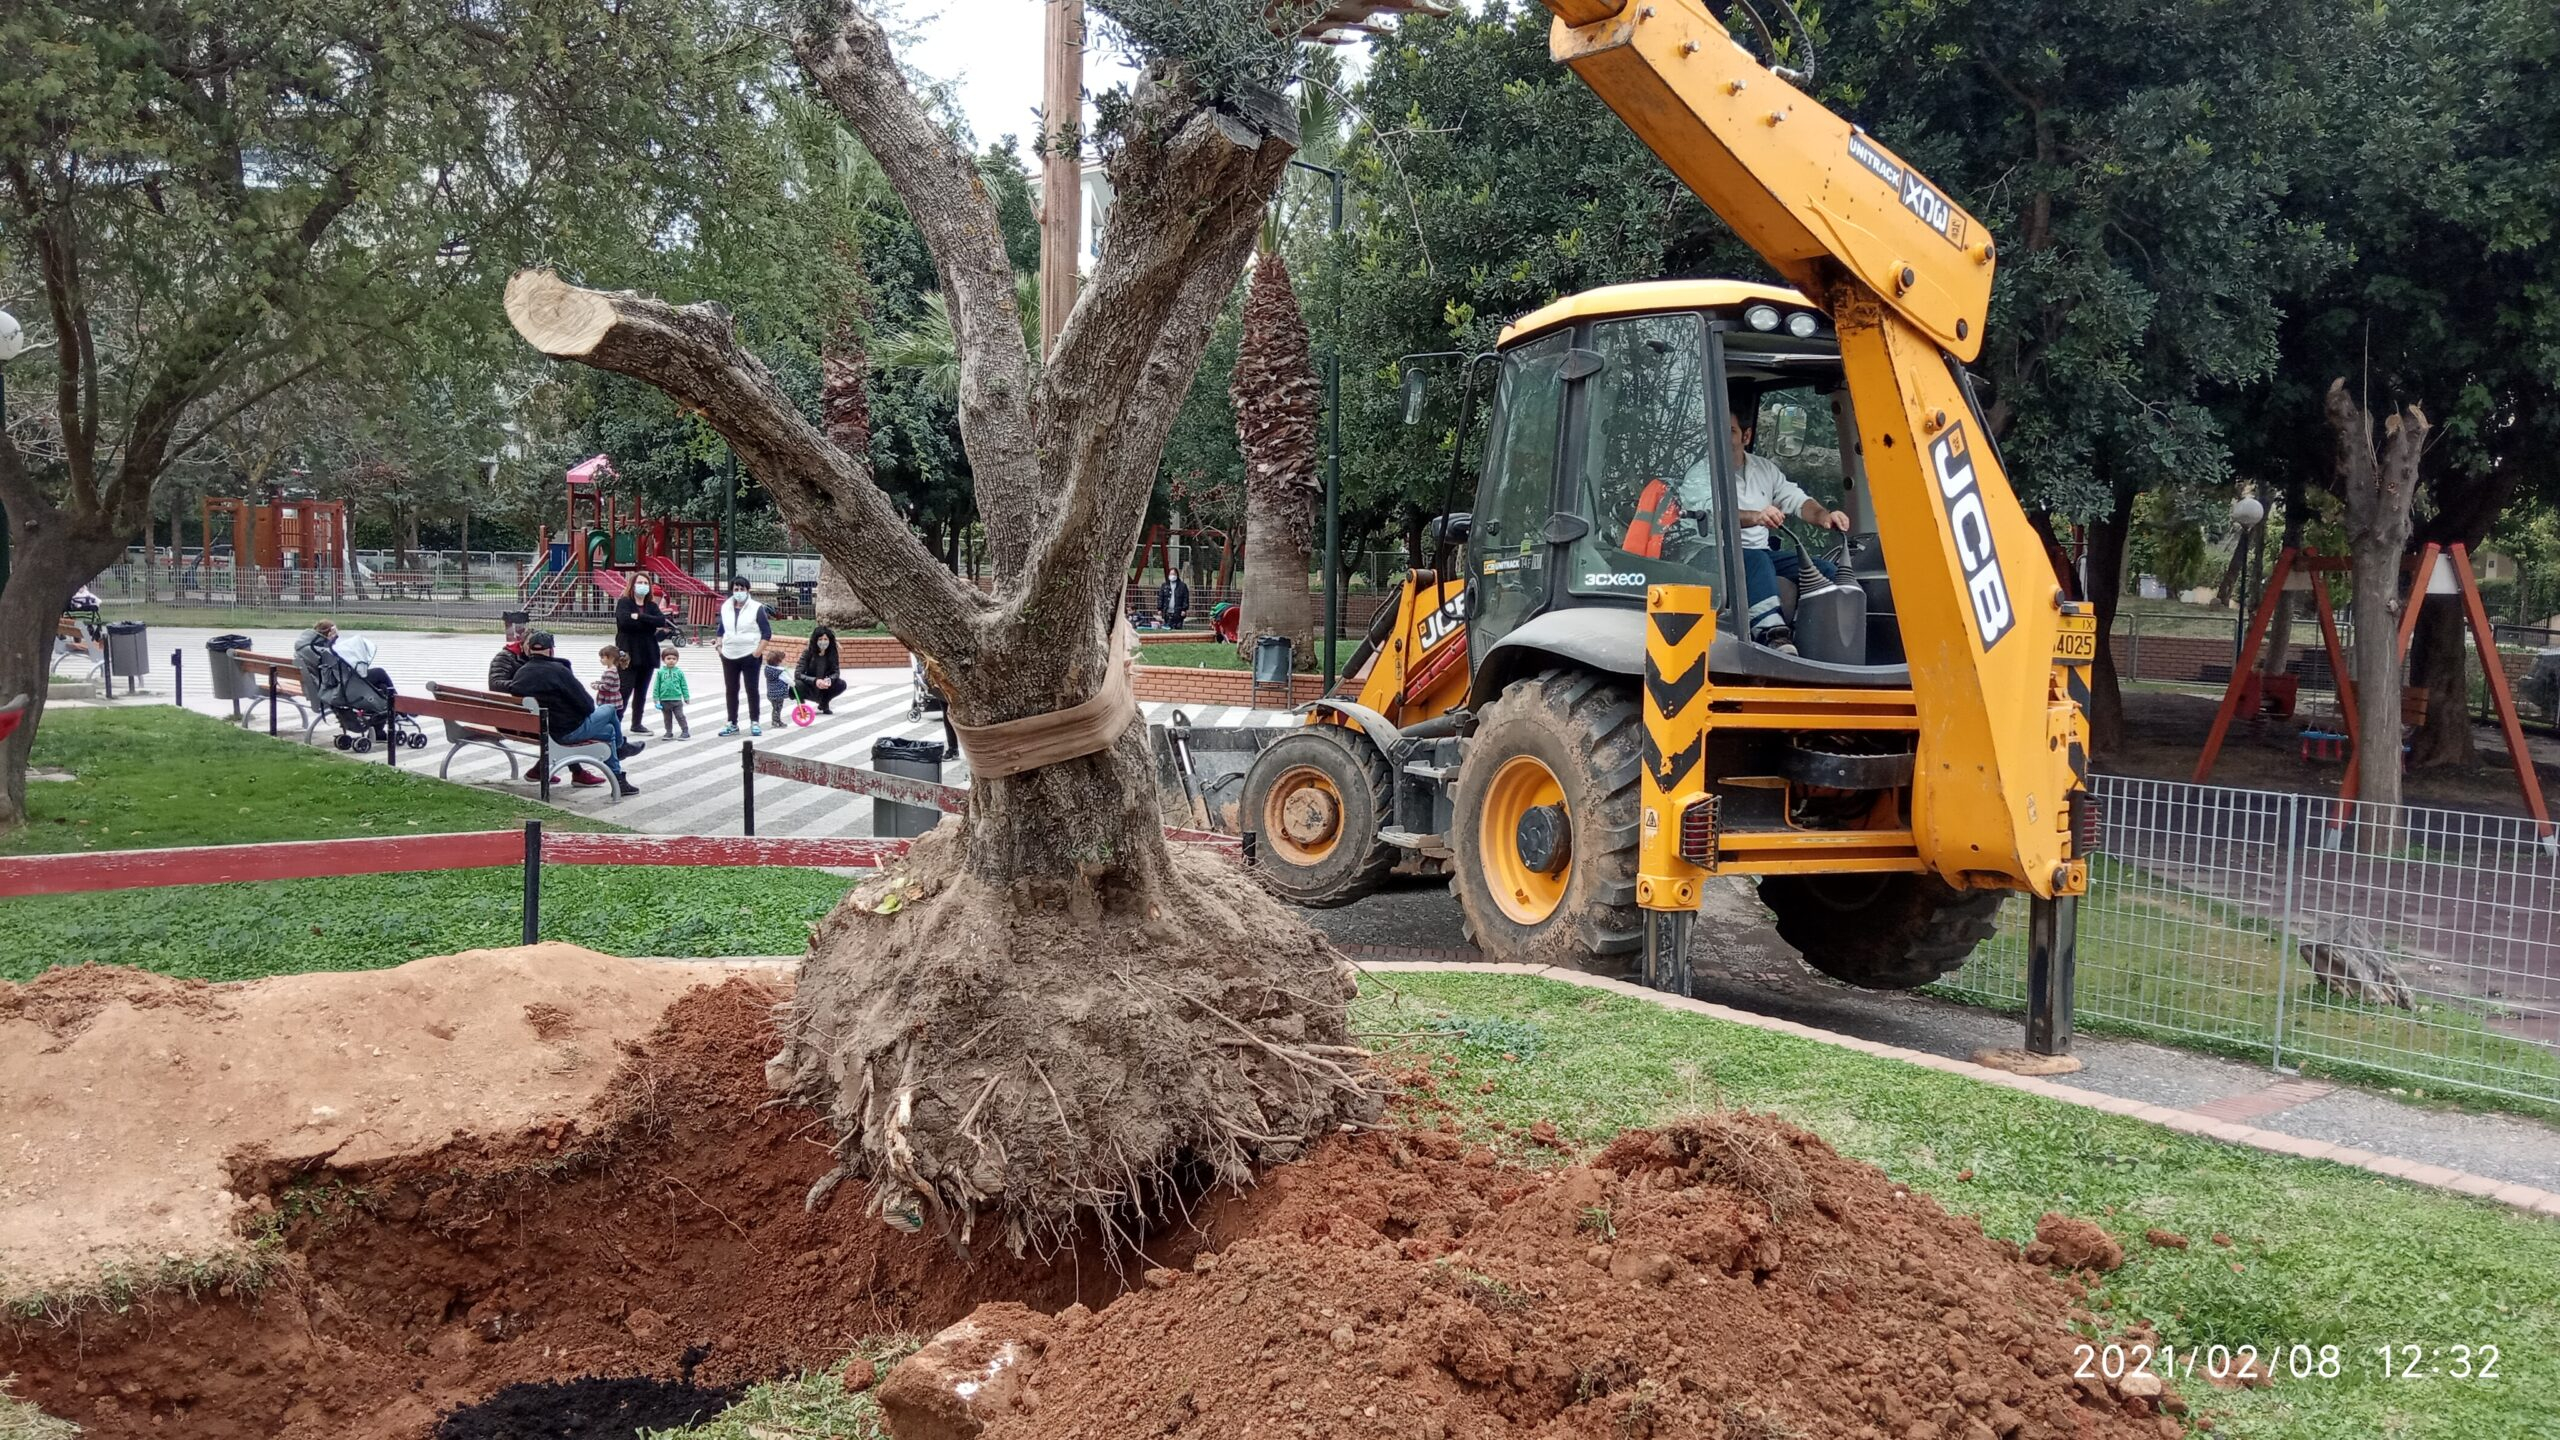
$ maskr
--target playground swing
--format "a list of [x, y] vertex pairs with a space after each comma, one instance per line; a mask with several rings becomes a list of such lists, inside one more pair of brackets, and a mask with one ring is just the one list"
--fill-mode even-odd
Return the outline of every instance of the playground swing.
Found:
[[[2280, 554], [2244, 638], [2193, 777], [2195, 784], [2207, 783], [2233, 721], [2244, 712], [2254, 717], [2273, 710], [2290, 717], [2296, 696], [2294, 676], [2262, 677], [2257, 661], [2282, 595], [2297, 572], [2307, 577], [2343, 719], [2344, 747], [2329, 752], [2350, 762], [2326, 833], [2329, 848], [2338, 847], [2360, 783], [2352, 759], [2360, 741], [2356, 696], [2326, 576], [2350, 571], [2350, 562], [2302, 547], [2286, 547]], [[2512, 689], [2498, 658], [2495, 636], [2466, 546], [2427, 544], [2416, 557], [2394, 640], [2395, 664], [2405, 664], [2421, 605], [2431, 595], [2460, 595], [2481, 660], [2489, 695], [2526, 805], [2545, 853], [2560, 853], [2560, 835], [2555, 833], [2523, 731]], [[2412, 699], [2404, 695], [2404, 725]]]

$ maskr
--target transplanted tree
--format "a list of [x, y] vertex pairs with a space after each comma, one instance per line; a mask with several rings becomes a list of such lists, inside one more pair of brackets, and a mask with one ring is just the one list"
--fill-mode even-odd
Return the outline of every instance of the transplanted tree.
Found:
[[[1031, 365], [997, 212], [977, 165], [907, 89], [880, 23], [851, 0], [820, 0], [793, 21], [792, 52], [890, 178], [931, 250], [957, 338], [959, 418], [994, 567], [992, 592], [957, 580], [927, 551], [874, 480], [869, 457], [831, 443], [734, 336], [727, 311], [576, 287], [545, 271], [518, 275], [506, 301], [517, 330], [544, 353], [642, 379], [702, 413], [893, 632], [925, 655], [961, 726], [973, 777], [967, 814], [915, 844], [897, 876], [859, 888], [817, 934], [768, 1073], [780, 1089], [825, 1107], [841, 1133], [839, 1176], [868, 1180], [874, 1209], [967, 1242], [991, 1232], [1016, 1249], [1055, 1237], [1081, 1214], [1121, 1224], [1177, 1174], [1239, 1184], [1373, 1102], [1347, 1035], [1348, 980], [1330, 946], [1221, 860], [1169, 847], [1157, 824], [1146, 735], [1128, 690], [1117, 600], [1167, 431], [1292, 150], [1286, 108], [1268, 97], [1295, 49], [1254, 0], [1117, 0], [1097, 6], [1147, 63], [1142, 83], [1105, 104], [1099, 138], [1116, 194], [1094, 273], [1042, 366]], [[1276, 22], [1290, 31], [1318, 14], [1309, 6]]]

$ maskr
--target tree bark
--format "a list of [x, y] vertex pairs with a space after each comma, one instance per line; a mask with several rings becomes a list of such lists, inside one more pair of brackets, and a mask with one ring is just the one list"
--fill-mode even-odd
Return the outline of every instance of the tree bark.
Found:
[[2413, 636], [2409, 669], [2415, 683], [2421, 685], [2427, 694], [2425, 720], [2409, 734], [2409, 769], [2471, 768], [2479, 762], [2470, 709], [2468, 624], [2459, 596], [2431, 596], [2423, 604]]
[[16, 830], [26, 822], [27, 766], [47, 702], [53, 637], [70, 598], [79, 585], [102, 570], [123, 548], [121, 539], [75, 523], [57, 511], [25, 519], [13, 510], [6, 516], [15, 531], [10, 574], [0, 593], [0, 705], [23, 693], [29, 701], [23, 721], [0, 745], [0, 836]]
[[2337, 442], [2338, 488], [2346, 506], [2354, 593], [2351, 609], [2356, 635], [2351, 663], [2357, 691], [2358, 739], [2355, 766], [2360, 795], [2379, 819], [2359, 827], [2368, 851], [2395, 848], [2399, 828], [2393, 817], [2402, 798], [2402, 665], [2397, 649], [2397, 628], [2402, 606], [2401, 563], [2408, 541], [2419, 459], [2429, 427], [2423, 412], [2413, 404], [2385, 419], [2380, 450], [2374, 443], [2372, 420], [2339, 378], [2327, 392], [2326, 413]]
[[[1241, 878], [1169, 849], [1157, 822], [1145, 728], [1134, 708], [1101, 750], [1004, 777], [973, 770], [966, 814], [913, 849], [903, 878], [919, 891], [885, 918], [857, 892], [818, 934], [767, 1076], [788, 1092], [824, 1104], [842, 1132], [847, 1172], [869, 1177], [881, 1213], [915, 1216], [965, 1244], [982, 1213], [1001, 1212], [1008, 1244], [1038, 1243], [1076, 1212], [1115, 1226], [1186, 1162], [1236, 1184], [1366, 1105], [1366, 1082], [1325, 1054], [1348, 1040], [1343, 984], [1324, 942]], [[1098, 268], [1034, 380], [993, 205], [974, 165], [908, 91], [878, 24], [848, 0], [806, 10], [792, 51], [878, 161], [932, 250], [960, 348], [962, 437], [995, 565], [992, 594], [953, 576], [874, 481], [870, 460], [814, 427], [736, 337], [725, 309], [580, 289], [547, 272], [519, 273], [506, 289], [509, 320], [543, 354], [640, 379], [704, 416], [859, 597], [921, 656], [964, 727], [1049, 715], [1089, 699], [1126, 658], [1111, 643], [1121, 587], [1171, 426], [1290, 153], [1292, 140], [1145, 83], [1109, 145], [1115, 194]]]
[[2122, 751], [2126, 730], [2121, 674], [2114, 647], [2113, 624], [2120, 607], [2124, 562], [2136, 494], [2118, 487], [2112, 512], [2089, 526], [2086, 559], [2089, 600], [2094, 609], [2100, 643], [2092, 670], [2089, 714], [2092, 754], [2106, 758]]
[[1309, 586], [1309, 548], [1321, 486], [1316, 473], [1321, 392], [1306, 324], [1295, 296], [1284, 257], [1266, 250], [1258, 261], [1242, 319], [1242, 335], [1230, 385], [1240, 445], [1246, 468], [1246, 537], [1239, 639], [1248, 647], [1264, 633], [1287, 637], [1301, 661], [1313, 657], [1314, 609]]

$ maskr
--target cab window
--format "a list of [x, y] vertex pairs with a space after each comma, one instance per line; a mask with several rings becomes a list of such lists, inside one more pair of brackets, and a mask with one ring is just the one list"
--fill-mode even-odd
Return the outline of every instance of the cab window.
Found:
[[1571, 332], [1561, 331], [1515, 348], [1503, 357], [1488, 438], [1487, 464], [1470, 533], [1470, 583], [1477, 597], [1470, 620], [1470, 642], [1477, 654], [1533, 614], [1545, 598], [1547, 549], [1538, 541], [1553, 510], [1557, 453], [1562, 422], [1564, 362], [1571, 348]]
[[1592, 526], [1569, 553], [1567, 583], [1577, 593], [1641, 596], [1649, 583], [1719, 583], [1721, 508], [1713, 472], [1703, 320], [1695, 314], [1655, 314], [1603, 322], [1592, 328], [1590, 347], [1601, 358], [1601, 369], [1586, 382], [1587, 438], [1578, 472], [1575, 504]]

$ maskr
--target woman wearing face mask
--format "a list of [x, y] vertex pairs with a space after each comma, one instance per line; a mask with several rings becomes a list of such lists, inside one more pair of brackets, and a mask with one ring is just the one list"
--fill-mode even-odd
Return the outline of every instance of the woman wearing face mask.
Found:
[[674, 626], [661, 607], [652, 580], [645, 575], [635, 576], [627, 593], [614, 603], [616, 647], [629, 661], [621, 673], [621, 696], [629, 710], [625, 728], [632, 734], [645, 735], [648, 698], [662, 645], [677, 634]]
[[728, 722], [720, 734], [725, 737], [737, 735], [740, 692], [744, 688], [752, 735], [760, 736], [762, 700], [759, 681], [762, 642], [771, 638], [771, 622], [764, 606], [754, 600], [745, 576], [733, 576], [729, 594], [717, 610], [717, 649], [721, 661]]
[[796, 668], [794, 688], [799, 698], [813, 702], [821, 714], [830, 713], [832, 700], [845, 692], [847, 683], [840, 674], [841, 664], [835, 633], [830, 626], [818, 625], [813, 630]]

